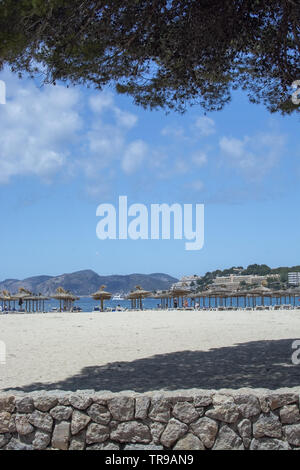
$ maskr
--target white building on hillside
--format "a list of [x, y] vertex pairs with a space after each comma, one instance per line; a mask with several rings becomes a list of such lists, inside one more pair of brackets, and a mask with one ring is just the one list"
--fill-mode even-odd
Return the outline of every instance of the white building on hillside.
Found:
[[300, 272], [292, 272], [288, 273], [288, 282], [290, 285], [294, 285], [299, 286], [300, 284]]
[[174, 283], [171, 287], [171, 289], [180, 288], [188, 288], [192, 286], [197, 283], [197, 280], [202, 279], [200, 276], [195, 275], [191, 275], [189, 276], [185, 276], [181, 278], [178, 282]]
[[263, 276], [255, 275], [239, 275], [231, 274], [227, 276], [219, 276], [214, 279], [212, 286], [216, 288], [223, 286], [233, 289], [239, 287], [241, 282], [245, 282], [247, 284], [252, 284], [250, 285], [256, 284], [260, 286], [264, 280], [265, 281], [270, 277], [274, 278], [279, 279], [279, 274], [275, 274]]

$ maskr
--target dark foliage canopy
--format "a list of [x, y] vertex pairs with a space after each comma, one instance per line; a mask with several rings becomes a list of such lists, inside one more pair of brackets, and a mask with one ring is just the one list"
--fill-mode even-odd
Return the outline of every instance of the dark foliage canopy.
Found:
[[119, 92], [131, 95], [136, 103], [145, 107], [184, 110], [188, 104], [198, 104], [208, 111], [221, 109], [230, 99], [233, 89], [240, 88], [246, 91], [251, 102], [262, 102], [271, 112], [291, 113], [300, 109], [291, 101], [292, 83], [300, 78], [300, 0], [292, 0], [83, 0], [1, 0], [0, 5], [0, 66], [7, 64], [16, 72], [43, 75], [44, 83], [54, 83], [59, 80], [75, 84], [81, 83], [92, 84], [99, 89], [108, 84], [113, 84]]

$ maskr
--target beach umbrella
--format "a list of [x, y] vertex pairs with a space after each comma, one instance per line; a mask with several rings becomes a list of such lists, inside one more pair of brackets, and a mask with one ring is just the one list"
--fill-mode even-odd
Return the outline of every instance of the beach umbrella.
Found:
[[158, 299], [162, 302], [161, 303], [162, 308], [164, 308], [168, 307], [168, 302], [171, 297], [170, 293], [165, 291], [161, 291], [161, 292], [156, 293], [150, 296], [154, 299]]
[[17, 294], [14, 294], [14, 297], [19, 301], [19, 305], [21, 309], [23, 302], [25, 302], [25, 310], [28, 311], [28, 302], [29, 304], [29, 310], [30, 308], [30, 299], [33, 294], [27, 289], [23, 287], [20, 287]]
[[49, 300], [49, 297], [45, 296], [41, 294], [37, 294], [39, 295], [33, 295], [27, 300], [32, 301], [32, 302], [35, 308], [32, 309], [39, 312], [45, 310], [44, 306], [46, 300]]
[[200, 300], [202, 297], [203, 301], [203, 305], [204, 303], [204, 299], [208, 297], [208, 298], [214, 295], [214, 291], [208, 289], [204, 291], [200, 291], [195, 293], [191, 293], [187, 294], [187, 296], [195, 301], [197, 298], [199, 301], [199, 306], [200, 304]]
[[102, 285], [96, 293], [91, 294], [91, 297], [95, 300], [100, 300], [100, 307], [102, 312], [104, 309], [104, 304], [103, 306], [104, 300], [108, 300], [111, 299], [112, 295], [110, 292], [108, 292], [104, 291], [104, 290], [106, 286]]
[[[281, 305], [282, 297], [286, 297], [285, 298], [288, 296], [291, 301], [291, 296], [293, 296], [298, 295], [294, 292], [292, 292], [292, 289], [286, 290], [279, 289], [281, 290], [276, 290], [272, 292], [272, 296], [276, 298], [276, 303], [278, 306], [278, 300], [280, 305]], [[295, 302], [295, 297], [294, 299], [294, 304]]]
[[264, 297], [266, 297], [270, 296], [270, 298], [271, 298], [273, 294], [271, 290], [271, 289], [261, 286], [262, 287], [252, 289], [248, 291], [248, 295], [253, 298], [253, 300], [257, 297], [261, 297], [262, 301], [262, 305], [264, 305]]
[[222, 300], [222, 304], [221, 303], [219, 304], [223, 305], [223, 301], [225, 301], [225, 307], [226, 305], [226, 298], [233, 296], [233, 292], [228, 290], [229, 289], [224, 289], [220, 288], [222, 289], [214, 289], [208, 290], [206, 295], [209, 299], [209, 307], [210, 305], [210, 298], [213, 297], [216, 299], [215, 302], [217, 307], [217, 298], [219, 298]]
[[176, 286], [170, 290], [169, 293], [170, 295], [173, 299], [173, 305], [176, 298], [178, 302], [178, 307], [179, 305], [179, 300], [181, 297], [182, 301], [182, 306], [183, 304], [183, 299], [184, 297], [188, 297], [191, 292], [187, 287], [176, 287]]
[[126, 298], [132, 301], [132, 307], [133, 305], [133, 301], [135, 301], [135, 307], [137, 307], [137, 303], [139, 304], [139, 308], [142, 310], [143, 308], [142, 299], [146, 298], [151, 296], [151, 292], [145, 290], [140, 286], [135, 286], [136, 291], [131, 291], [127, 296]]
[[0, 294], [0, 299], [2, 302], [2, 306], [4, 307], [7, 301], [10, 310], [10, 302], [17, 300], [16, 297], [12, 296], [8, 290], [4, 290], [3, 289], [2, 294]]
[[296, 288], [291, 288], [285, 291], [287, 293], [284, 295], [288, 295], [291, 303], [291, 299], [293, 296], [294, 300], [293, 304], [296, 305], [296, 297], [300, 297], [300, 292], [299, 288], [295, 287]]
[[63, 303], [63, 310], [67, 310], [68, 309], [70, 311], [72, 307], [72, 303], [76, 300], [79, 300], [79, 297], [66, 290], [61, 287], [57, 287], [55, 295], [51, 296], [51, 298], [58, 300], [59, 300], [60, 304], [60, 311], [62, 311], [62, 301]]

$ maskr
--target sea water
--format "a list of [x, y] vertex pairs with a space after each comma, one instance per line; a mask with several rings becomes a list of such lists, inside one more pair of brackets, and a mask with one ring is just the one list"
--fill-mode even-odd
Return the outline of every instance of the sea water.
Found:
[[[100, 306], [100, 301], [96, 301], [89, 297], [82, 297], [74, 303], [74, 306], [81, 308], [83, 312], [89, 312], [94, 311], [94, 308]], [[130, 300], [105, 300], [104, 303], [104, 308], [110, 308], [115, 309], [118, 305], [124, 308], [131, 309], [131, 304]], [[142, 302], [143, 302], [143, 309], [155, 309], [159, 308], [161, 301], [158, 299], [145, 298]], [[50, 311], [54, 308], [59, 308], [59, 301], [52, 299], [48, 300], [50, 301], [45, 301], [45, 310]], [[273, 298], [271, 304], [269, 298], [265, 298], [264, 301], [265, 306], [273, 305], [274, 306], [277, 302], [275, 298]], [[238, 302], [238, 306], [241, 308], [244, 308], [244, 299], [240, 298]], [[256, 305], [258, 306], [262, 305], [262, 300], [258, 297], [256, 300]], [[237, 306], [237, 301], [235, 297], [232, 300], [232, 306], [235, 307]], [[216, 307], [214, 297], [211, 300], [211, 306], [212, 308]], [[281, 303], [284, 304], [288, 304], [288, 299], [282, 298]], [[296, 306], [300, 306], [300, 298], [296, 297]], [[227, 298], [226, 305], [228, 308], [230, 305], [230, 299]], [[206, 298], [205, 305], [207, 308], [209, 305], [208, 299]], [[188, 299], [188, 304], [191, 305], [190, 299]], [[220, 306], [220, 301], [218, 301], [218, 306]], [[201, 300], [201, 308], [202, 306], [202, 298]], [[292, 298], [292, 306], [294, 301]], [[196, 299], [196, 303], [199, 301]], [[181, 306], [181, 299], [180, 304]], [[252, 300], [251, 305], [252, 307]]]

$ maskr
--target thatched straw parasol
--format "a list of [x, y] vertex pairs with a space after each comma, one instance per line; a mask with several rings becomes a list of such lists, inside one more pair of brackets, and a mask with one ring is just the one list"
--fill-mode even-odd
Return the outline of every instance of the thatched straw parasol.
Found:
[[[142, 310], [143, 308], [142, 299], [146, 298], [151, 296], [151, 292], [145, 290], [140, 286], [135, 286], [136, 291], [131, 291], [127, 296], [126, 298], [130, 300], [131, 300], [132, 308], [140, 308]], [[139, 307], [138, 306], [139, 303]]]
[[294, 306], [296, 303], [296, 296], [299, 295], [299, 291], [297, 292], [296, 290], [290, 289], [286, 289], [288, 290], [276, 290], [272, 292], [272, 296], [275, 297], [277, 305], [282, 303], [282, 298], [285, 298], [289, 297], [289, 302], [292, 303], [292, 301], [291, 300], [293, 296], [294, 301], [293, 299]]
[[183, 299], [184, 297], [188, 297], [191, 292], [188, 288], [182, 287], [173, 287], [169, 292], [170, 295], [173, 299], [173, 306], [174, 304], [175, 299], [177, 299], [178, 305], [179, 308], [179, 301], [181, 297], [182, 303], [182, 308], [183, 306]]
[[151, 295], [151, 298], [155, 299], [159, 299], [161, 302], [161, 308], [168, 308], [169, 306], [169, 300], [172, 298], [169, 292], [163, 291], [161, 291]]
[[258, 296], [266, 295], [264, 296], [271, 295], [272, 295], [272, 293], [271, 289], [267, 288], [263, 286], [261, 287], [249, 290], [248, 293], [248, 294]]
[[25, 310], [28, 311], [28, 302], [30, 302], [30, 300], [33, 294], [27, 289], [23, 287], [20, 287], [17, 294], [14, 294], [14, 296], [18, 302], [21, 310], [21, 308], [22, 306], [25, 301]]
[[106, 286], [104, 285], [102, 285], [96, 293], [91, 294], [91, 297], [95, 300], [100, 300], [100, 308], [102, 312], [104, 309], [104, 304], [103, 306], [104, 300], [108, 300], [111, 299], [112, 294], [104, 290]]
[[261, 286], [262, 287], [255, 288], [248, 291], [247, 290], [247, 295], [248, 299], [252, 298], [253, 302], [253, 306], [257, 305], [256, 304], [256, 299], [257, 297], [261, 297], [262, 301], [262, 305], [264, 306], [264, 298], [266, 297], [270, 297], [271, 300], [273, 294], [271, 289]]
[[59, 286], [56, 290], [56, 294], [52, 296], [50, 296], [54, 299], [59, 300], [60, 304], [60, 311], [62, 311], [62, 301], [63, 303], [63, 310], [66, 311], [71, 311], [73, 302], [76, 300], [79, 300], [79, 297], [66, 290]]
[[49, 300], [49, 297], [46, 296], [39, 293], [38, 295], [34, 294], [35, 295], [30, 296], [29, 300], [29, 304], [32, 303], [33, 312], [34, 311], [39, 311], [37, 312], [45, 311], [45, 301]]
[[27, 299], [31, 296], [32, 296], [32, 292], [31, 292], [27, 289], [23, 288], [25, 287], [20, 287], [17, 294], [14, 294], [14, 298], [15, 297], [18, 299], [22, 299], [20, 300]]
[[284, 295], [289, 297], [289, 302], [292, 303], [292, 300], [291, 300], [293, 297], [293, 304], [295, 307], [296, 303], [296, 297], [299, 297], [300, 299], [300, 292], [299, 287], [294, 287], [296, 288], [291, 288], [286, 290]]
[[8, 300], [12, 299], [12, 297], [9, 291], [5, 290], [3, 290], [1, 294], [0, 292], [0, 300]]
[[2, 305], [3, 309], [5, 307], [7, 302], [8, 302], [8, 306], [10, 310], [10, 302], [14, 302], [14, 307], [15, 305], [15, 301], [17, 300], [15, 296], [11, 295], [9, 291], [7, 290], [3, 290], [1, 295], [1, 292], [0, 295], [0, 300], [2, 301]]

